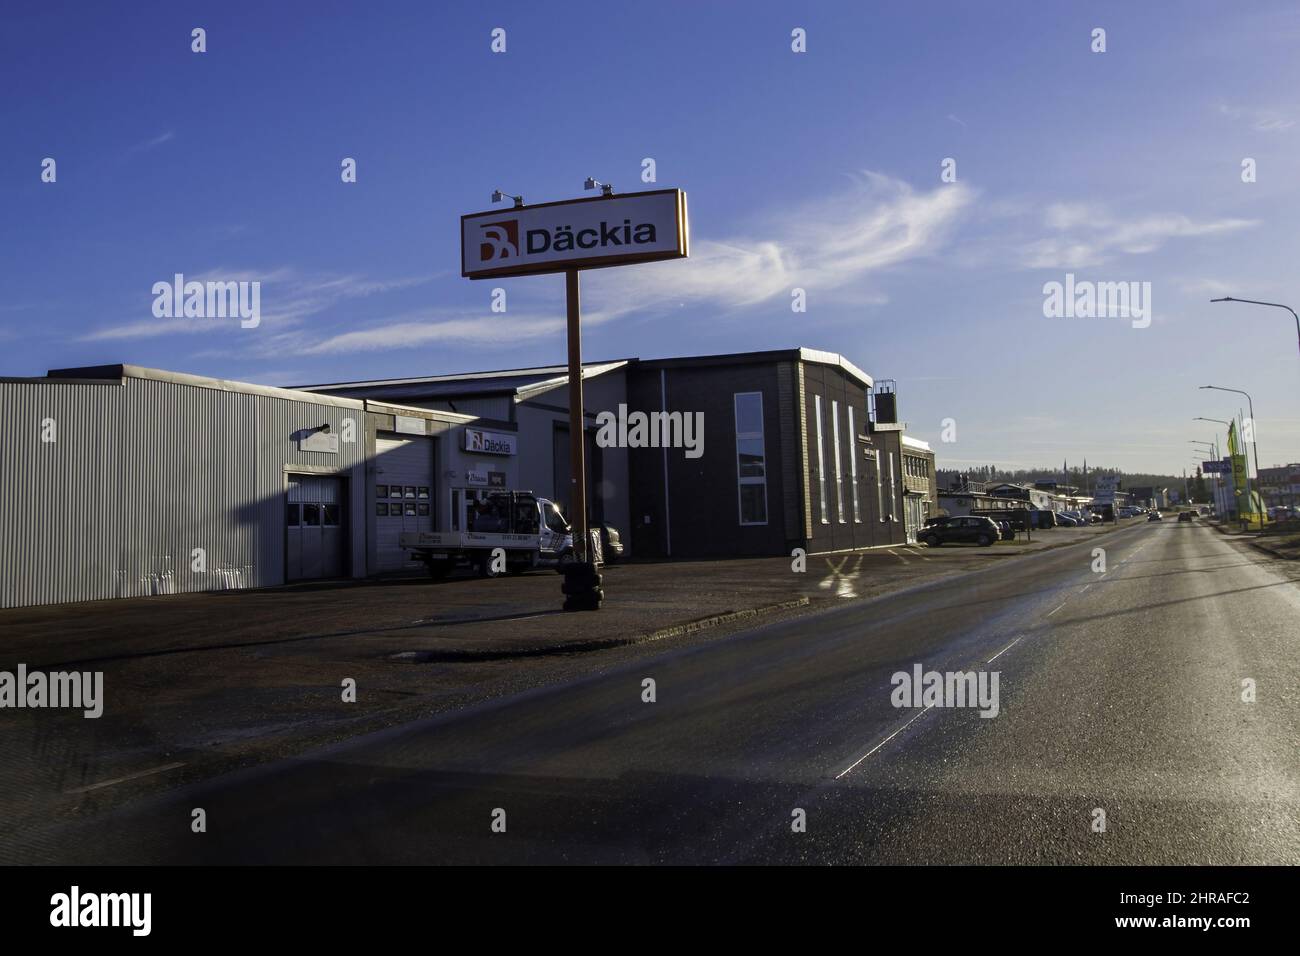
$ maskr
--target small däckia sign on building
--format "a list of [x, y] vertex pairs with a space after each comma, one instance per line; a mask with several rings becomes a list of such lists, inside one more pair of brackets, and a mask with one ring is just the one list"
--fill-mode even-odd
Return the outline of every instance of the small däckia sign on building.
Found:
[[686, 196], [680, 189], [661, 190], [585, 198], [462, 216], [462, 276], [474, 279], [494, 278], [597, 268], [686, 257], [688, 253], [688, 230]]

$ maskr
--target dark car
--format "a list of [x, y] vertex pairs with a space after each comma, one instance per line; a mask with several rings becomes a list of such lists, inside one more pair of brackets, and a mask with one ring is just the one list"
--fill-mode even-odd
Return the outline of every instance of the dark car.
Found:
[[1194, 513], [1190, 511], [1184, 511], [1179, 513], [1177, 520], [1180, 522], [1188, 522], [1193, 521]]
[[924, 528], [920, 536], [921, 541], [934, 548], [949, 543], [969, 543], [984, 546], [990, 546], [1000, 538], [1001, 532], [997, 524], [987, 517], [972, 516], [946, 518]]
[[1148, 516], [1147, 520], [1148, 522], [1155, 521], [1163, 521], [1162, 516], [1160, 512], [1156, 511], [1152, 511]]

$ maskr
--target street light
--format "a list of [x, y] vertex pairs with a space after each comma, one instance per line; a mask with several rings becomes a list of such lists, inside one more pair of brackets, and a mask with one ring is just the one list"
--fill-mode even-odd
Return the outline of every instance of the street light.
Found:
[[494, 190], [492, 194], [491, 200], [494, 204], [500, 202], [507, 198], [513, 199], [515, 209], [524, 207], [524, 200], [522, 196], [518, 195], [512, 195], [500, 190]]
[[1251, 428], [1251, 442], [1255, 463], [1255, 469], [1257, 480], [1260, 476], [1257, 447], [1256, 428], [1257, 422], [1253, 410], [1253, 402], [1250, 395], [1244, 390], [1207, 385], [1199, 388], [1225, 391], [1244, 395], [1248, 400], [1248, 406], [1250, 410]]
[[1300, 346], [1300, 315], [1297, 315], [1296, 311], [1289, 306], [1283, 304], [1266, 302], [1255, 300], [1238, 299], [1228, 296], [1217, 299], [1211, 299], [1211, 303], [1224, 302], [1237, 302], [1264, 306], [1281, 308], [1291, 312], [1296, 321], [1298, 341], [1298, 346]]

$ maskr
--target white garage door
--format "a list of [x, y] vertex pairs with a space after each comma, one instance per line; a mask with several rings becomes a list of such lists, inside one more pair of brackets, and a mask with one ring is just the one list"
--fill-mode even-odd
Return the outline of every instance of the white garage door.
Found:
[[377, 567], [380, 572], [421, 568], [421, 563], [410, 561], [408, 553], [399, 546], [399, 535], [404, 532], [434, 530], [433, 516], [434, 496], [434, 442], [426, 438], [377, 438], [372, 512], [377, 534]]

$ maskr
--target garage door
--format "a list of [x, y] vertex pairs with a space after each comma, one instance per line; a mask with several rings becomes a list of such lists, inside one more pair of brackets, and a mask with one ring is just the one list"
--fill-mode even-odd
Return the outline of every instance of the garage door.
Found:
[[344, 552], [346, 540], [343, 483], [341, 479], [290, 474], [286, 492], [286, 579], [297, 580], [340, 577], [347, 573]]
[[427, 438], [376, 438], [376, 468], [373, 487], [372, 513], [375, 521], [377, 550], [376, 557], [377, 571], [392, 571], [422, 568], [421, 564], [411, 561], [408, 553], [399, 546], [399, 535], [404, 532], [434, 530], [433, 493], [434, 441]]

